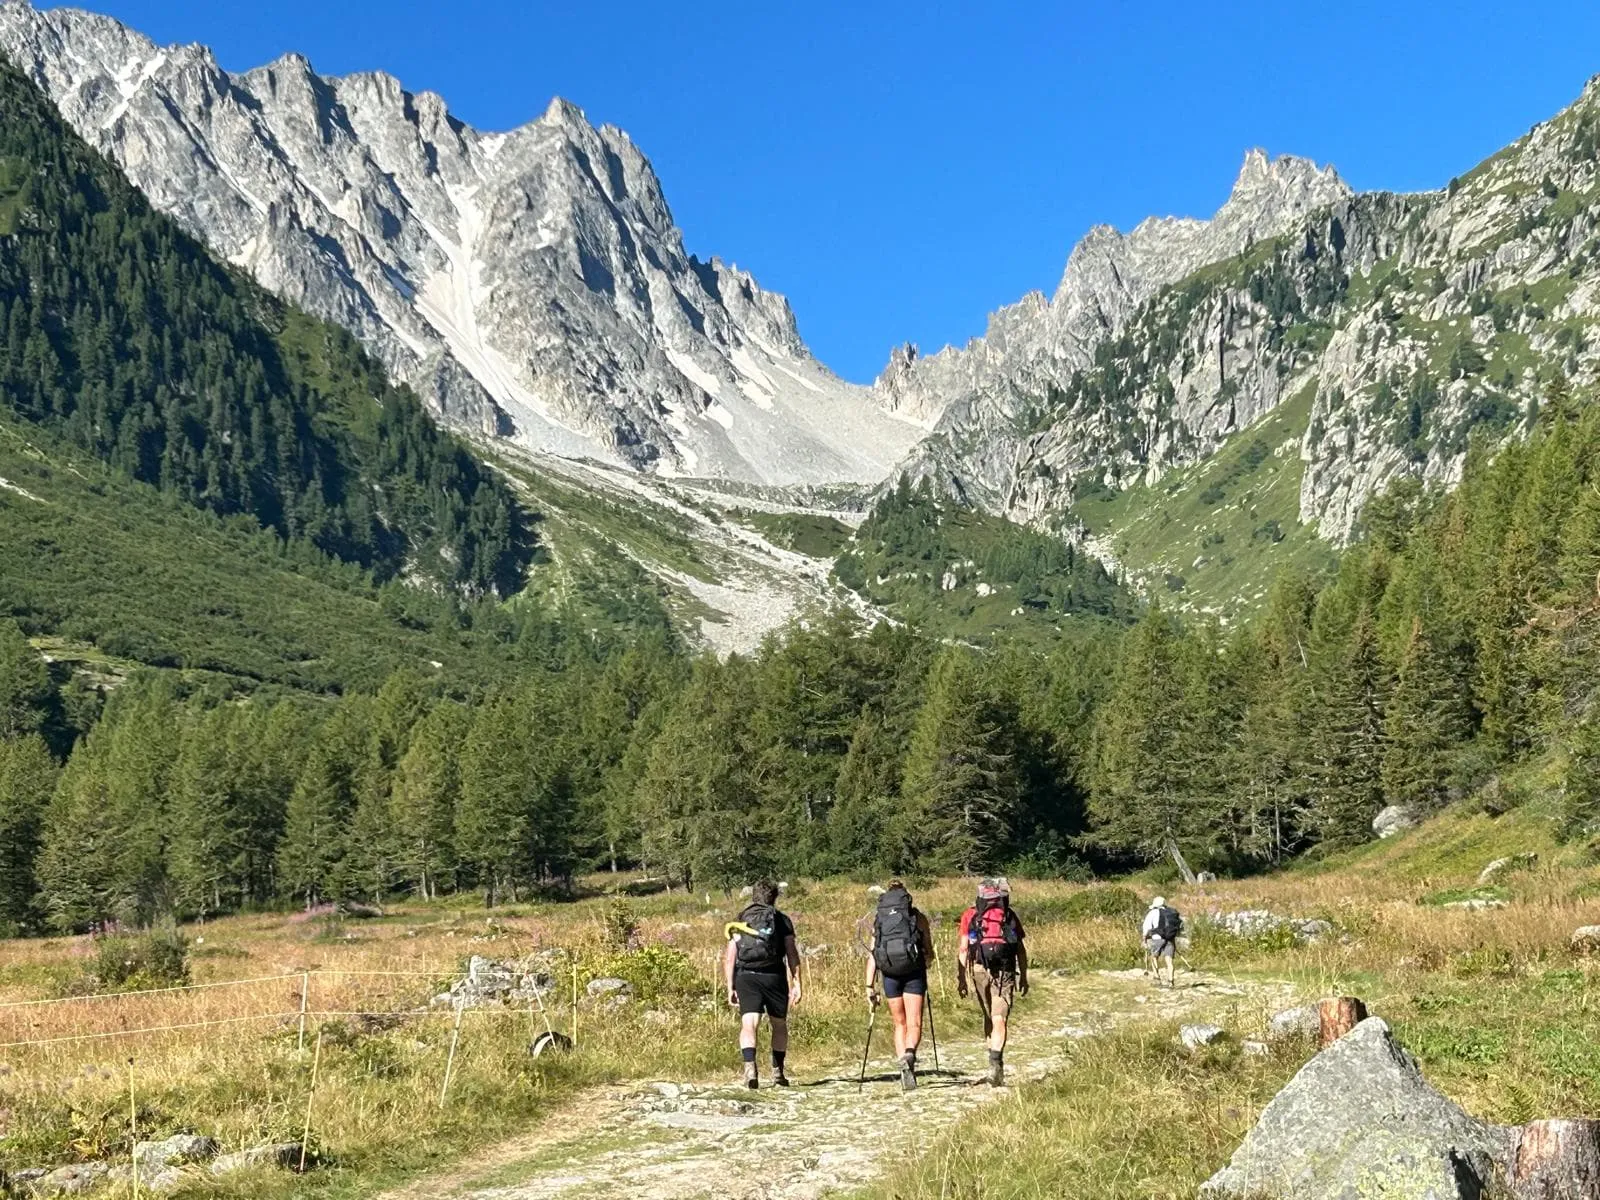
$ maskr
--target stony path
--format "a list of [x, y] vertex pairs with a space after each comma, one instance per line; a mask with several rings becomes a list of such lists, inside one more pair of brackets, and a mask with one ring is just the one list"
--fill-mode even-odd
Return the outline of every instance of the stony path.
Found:
[[[928, 1073], [915, 1093], [901, 1093], [892, 1066], [885, 1011], [880, 1016], [866, 1087], [857, 1089], [858, 1059], [801, 1076], [788, 1091], [765, 1087], [755, 1094], [724, 1080], [691, 1084], [664, 1081], [607, 1090], [570, 1105], [564, 1115], [521, 1138], [486, 1152], [450, 1175], [422, 1180], [384, 1200], [674, 1200], [810, 1200], [856, 1189], [874, 1178], [885, 1146], [928, 1142], [966, 1110], [1010, 1093], [984, 1084], [985, 1050], [977, 1038], [949, 1036], [939, 1049], [941, 1071]], [[1265, 1008], [1289, 1000], [1287, 987], [1237, 984], [1204, 975], [1182, 978], [1177, 992], [1152, 988], [1139, 970], [1036, 979], [1033, 995], [1019, 1004], [1006, 1061], [1011, 1083], [1040, 1078], [1064, 1065], [1071, 1041], [1129, 1022], [1195, 1019], [1247, 1003]], [[580, 1125], [571, 1120], [574, 1107], [585, 1115]], [[924, 1065], [933, 1066], [925, 1043]]]

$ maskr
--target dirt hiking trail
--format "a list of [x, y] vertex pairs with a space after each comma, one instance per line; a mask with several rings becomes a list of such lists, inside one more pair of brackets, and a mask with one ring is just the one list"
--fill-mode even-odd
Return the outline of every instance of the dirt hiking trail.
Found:
[[[387, 1194], [382, 1200], [715, 1200], [808, 1200], [857, 1190], [878, 1175], [885, 1146], [926, 1145], [967, 1111], [1012, 1093], [983, 1082], [987, 1054], [979, 1036], [954, 1033], [954, 995], [934, 1012], [940, 1028], [953, 1029], [940, 1043], [938, 1072], [926, 1034], [919, 1066], [928, 1069], [915, 1093], [902, 1093], [894, 1067], [887, 1010], [879, 1013], [865, 1087], [857, 1091], [858, 1057], [817, 1066], [804, 1052], [802, 1015], [790, 1067], [795, 1087], [771, 1089], [766, 1055], [762, 1053], [762, 1088], [754, 1093], [737, 1084], [737, 1060], [730, 1029], [729, 1071], [720, 1079], [693, 1083], [653, 1082], [598, 1090], [575, 1098], [529, 1134], [481, 1152], [456, 1169]], [[1178, 990], [1156, 989], [1140, 970], [1035, 977], [1033, 993], [1014, 1010], [1007, 1060], [1008, 1084], [1039, 1079], [1065, 1065], [1073, 1042], [1122, 1025], [1222, 1017], [1231, 1009], [1289, 1004], [1293, 995], [1288, 985], [1234, 982], [1202, 973], [1180, 977]]]

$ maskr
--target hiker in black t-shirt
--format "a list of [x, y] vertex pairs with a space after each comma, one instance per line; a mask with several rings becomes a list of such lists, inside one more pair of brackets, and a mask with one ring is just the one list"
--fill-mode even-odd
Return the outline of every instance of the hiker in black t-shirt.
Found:
[[756, 1057], [757, 1031], [763, 1012], [771, 1021], [771, 1055], [776, 1087], [790, 1086], [784, 1070], [788, 1041], [787, 1016], [790, 1005], [801, 1000], [800, 960], [792, 921], [774, 906], [780, 890], [772, 881], [760, 880], [751, 887], [751, 902], [726, 929], [728, 941], [724, 956], [724, 972], [729, 1006], [738, 1007], [742, 1017], [740, 1041], [746, 1087], [758, 1088]]
[[876, 982], [881, 977], [893, 1024], [895, 1052], [901, 1064], [901, 1081], [904, 1091], [916, 1088], [916, 1058], [921, 1038], [924, 1002], [927, 992], [927, 971], [934, 954], [930, 927], [926, 916], [914, 907], [912, 898], [902, 882], [895, 879], [879, 898], [868, 959], [866, 989], [869, 1005], [874, 1008], [879, 1003]]

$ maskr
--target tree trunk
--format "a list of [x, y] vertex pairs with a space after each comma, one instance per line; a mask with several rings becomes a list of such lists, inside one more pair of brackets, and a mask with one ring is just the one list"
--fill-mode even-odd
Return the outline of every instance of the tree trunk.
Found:
[[1511, 1187], [1515, 1200], [1587, 1200], [1600, 1195], [1600, 1119], [1552, 1119], [1531, 1122], [1523, 1128], [1512, 1168]]
[[1319, 1004], [1320, 1028], [1319, 1047], [1326, 1048], [1353, 1030], [1357, 1024], [1366, 1019], [1368, 1015], [1364, 1002], [1355, 997], [1335, 997], [1321, 1000]]

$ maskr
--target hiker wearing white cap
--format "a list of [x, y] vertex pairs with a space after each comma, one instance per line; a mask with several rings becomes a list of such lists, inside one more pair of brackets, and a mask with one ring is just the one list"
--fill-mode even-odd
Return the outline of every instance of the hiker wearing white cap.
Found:
[[1158, 896], [1152, 900], [1142, 924], [1141, 937], [1149, 958], [1149, 970], [1160, 984], [1161, 978], [1161, 960], [1165, 958], [1168, 968], [1168, 987], [1175, 987], [1175, 960], [1176, 942], [1182, 931], [1182, 919], [1177, 910], [1169, 906], [1165, 898]]

